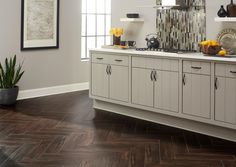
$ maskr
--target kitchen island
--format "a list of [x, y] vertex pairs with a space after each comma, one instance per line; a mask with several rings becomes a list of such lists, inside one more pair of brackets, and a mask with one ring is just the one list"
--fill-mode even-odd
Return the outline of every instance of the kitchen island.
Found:
[[236, 56], [227, 57], [219, 57], [205, 56], [200, 53], [173, 53], [150, 51], [122, 50], [109, 49], [92, 49], [90, 52], [91, 59], [90, 60], [91, 67], [90, 78], [90, 97], [94, 99], [94, 108], [116, 113], [161, 124], [175, 127], [233, 141], [236, 141]]

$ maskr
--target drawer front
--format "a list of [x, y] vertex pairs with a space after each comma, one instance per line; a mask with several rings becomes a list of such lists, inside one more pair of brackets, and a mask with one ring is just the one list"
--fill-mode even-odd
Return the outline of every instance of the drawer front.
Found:
[[110, 55], [102, 54], [92, 54], [92, 62], [95, 63], [108, 64], [109, 63]]
[[175, 71], [175, 72], [179, 71], [179, 60], [174, 60], [166, 59], [162, 59], [161, 68], [161, 70], [171, 71]]
[[132, 67], [141, 68], [143, 68], [154, 69], [155, 63], [159, 63], [158, 65], [159, 65], [161, 64], [159, 60], [159, 62], [157, 60], [154, 64], [154, 59], [150, 58], [138, 57], [132, 57]]
[[137, 57], [133, 57], [132, 60], [132, 67], [141, 68], [153, 69], [169, 71], [179, 71], [179, 61], [177, 60], [166, 59], [154, 58], [149, 58]]
[[110, 64], [114, 65], [127, 66], [129, 65], [129, 57], [127, 56], [111, 55], [110, 58]]
[[236, 64], [216, 64], [215, 67], [215, 72], [216, 76], [228, 77], [235, 78], [236, 78]]
[[183, 64], [183, 72], [189, 73], [198, 74], [210, 75], [211, 69], [211, 64], [206, 62], [190, 61], [184, 61]]

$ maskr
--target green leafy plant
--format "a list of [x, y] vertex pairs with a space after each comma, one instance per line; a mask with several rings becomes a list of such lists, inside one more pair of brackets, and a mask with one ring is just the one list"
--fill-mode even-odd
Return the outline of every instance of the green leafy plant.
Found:
[[22, 64], [16, 65], [16, 54], [15, 56], [8, 59], [7, 57], [5, 60], [5, 66], [4, 68], [0, 61], [0, 88], [4, 88], [6, 89], [10, 88], [14, 88], [21, 78], [23, 76], [24, 72], [23, 70], [22, 72]]

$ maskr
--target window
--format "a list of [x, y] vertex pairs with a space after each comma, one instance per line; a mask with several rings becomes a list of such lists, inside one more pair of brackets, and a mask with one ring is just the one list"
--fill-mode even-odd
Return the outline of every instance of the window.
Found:
[[110, 34], [109, 36], [109, 31], [111, 27], [111, 0], [82, 0], [82, 17], [81, 48], [81, 58], [84, 59], [88, 59], [89, 57], [89, 53], [88, 48], [93, 48], [100, 47], [105, 44], [110, 44], [111, 38]]

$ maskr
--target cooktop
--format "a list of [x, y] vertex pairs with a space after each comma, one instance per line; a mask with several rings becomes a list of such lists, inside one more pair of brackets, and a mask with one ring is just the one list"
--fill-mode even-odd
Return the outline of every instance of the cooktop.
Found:
[[164, 48], [166, 49], [162, 48], [155, 49], [145, 48], [136, 48], [137, 51], [155, 51], [162, 52], [177, 53], [194, 53], [198, 51], [183, 50], [175, 49], [168, 49]]

